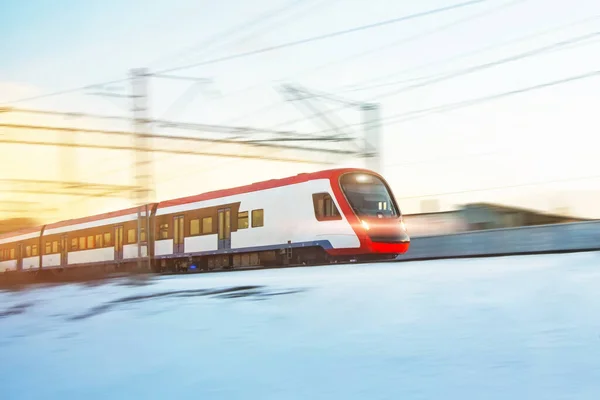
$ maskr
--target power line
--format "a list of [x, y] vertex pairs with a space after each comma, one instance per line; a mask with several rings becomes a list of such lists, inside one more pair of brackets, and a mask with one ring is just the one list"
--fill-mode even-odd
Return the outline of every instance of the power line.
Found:
[[[154, 74], [160, 74], [174, 72], [205, 65], [214, 64], [260, 54], [328, 39], [353, 33], [376, 28], [397, 23], [420, 18], [489, 1], [490, 0], [471, 0], [469, 1], [404, 16], [334, 32], [329, 33], [289, 42], [231, 55], [182, 66], [155, 71]], [[97, 84], [84, 86], [45, 94], [8, 102], [12, 104], [44, 98], [58, 95], [72, 93], [88, 88], [105, 85], [124, 82], [129, 78], [114, 80]]]
[[[505, 63], [541, 53], [550, 53], [550, 52], [576, 48], [582, 46], [597, 43], [597, 40], [587, 41], [590, 37], [599, 36], [600, 31], [592, 34], [562, 42], [553, 44], [546, 48], [542, 48], [523, 53], [503, 59], [466, 68], [454, 71], [448, 74], [442, 73], [395, 81], [359, 87], [345, 91], [346, 92], [360, 91], [391, 86], [397, 85], [403, 83], [420, 82], [397, 90], [402, 91], [425, 86], [455, 77], [460, 76]], [[383, 94], [384, 97], [389, 94]]]
[[[365, 100], [367, 102], [378, 100], [396, 95], [403, 92], [441, 82], [478, 71], [490, 68], [507, 63], [549, 52], [550, 51], [565, 48], [569, 45], [581, 42], [600, 35], [600, 31], [584, 35], [574, 38], [542, 47], [499, 60], [466, 68], [447, 74], [432, 78], [426, 81], [403, 87], [387, 93], [377, 95]], [[297, 118], [295, 119], [286, 121], [273, 125], [267, 129], [273, 129], [279, 127], [288, 125], [306, 120], [306, 118]], [[324, 114], [329, 114], [333, 112], [340, 111], [347, 108], [347, 104], [328, 111]], [[358, 124], [349, 124], [345, 127], [350, 127], [363, 125], [363, 122]], [[403, 116], [412, 114], [416, 112], [398, 114]], [[322, 133], [329, 132], [330, 130], [319, 131]], [[382, 120], [386, 120], [394, 117], [387, 117]], [[315, 118], [307, 118], [310, 120]]]
[[435, 78], [430, 79], [423, 82], [403, 87], [383, 94], [379, 94], [377, 98], [383, 98], [392, 96], [402, 92], [449, 80], [454, 78], [490, 68], [500, 65], [530, 57], [534, 56], [565, 47], [571, 44], [579, 43], [589, 39], [597, 37], [600, 35], [600, 31], [580, 36], [574, 38], [559, 42], [515, 55], [490, 62], [466, 68]]
[[[580, 25], [600, 19], [600, 14], [563, 24], [554, 26], [550, 28], [527, 35], [521, 36], [498, 43], [486, 46], [455, 55], [448, 58], [425, 63], [396, 72], [382, 76], [369, 79], [362, 82], [362, 85], [372, 82], [384, 80], [410, 72], [430, 67], [448, 63], [454, 61], [483, 53], [485, 52], [521, 42], [533, 39], [563, 30], [569, 28]], [[354, 88], [359, 85], [353, 85]]]
[[[307, 147], [295, 145], [285, 145], [275, 144], [276, 142], [309, 141], [327, 141], [338, 142], [350, 140], [343, 138], [315, 137], [305, 138], [289, 138], [256, 140], [242, 140], [207, 138], [154, 134], [142, 132], [137, 135], [146, 139], [158, 139], [174, 141], [183, 141], [191, 143], [195, 142], [245, 146], [261, 148], [293, 150], [324, 152], [328, 152], [332, 154], [354, 154], [354, 152], [348, 152], [337, 149], [326, 149], [319, 147]], [[67, 127], [37, 125], [21, 124], [10, 124], [0, 123], [0, 128], [15, 129], [24, 129], [36, 131], [47, 131], [73, 133], [82, 133], [107, 135], [127, 137], [131, 136], [131, 132], [127, 131], [94, 129]], [[68, 144], [64, 143], [60, 146], [69, 147], [85, 147], [90, 145], [81, 143], [77, 144]], [[92, 148], [105, 148], [109, 149], [114, 147], [95, 146]], [[6, 143], [17, 143], [14, 141], [10, 141]]]
[[250, 51], [235, 54], [201, 62], [186, 65], [163, 70], [157, 73], [163, 73], [179, 71], [205, 65], [218, 63], [260, 54], [273, 51], [323, 40], [384, 26], [406, 21], [440, 13], [484, 2], [490, 0], [473, 0], [448, 6], [417, 13], [399, 17], [361, 26], [311, 37], [309, 38], [297, 40]]
[[[600, 70], [596, 70], [587, 73], [523, 88], [500, 93], [483, 97], [452, 103], [445, 104], [428, 108], [411, 111], [390, 116], [381, 119], [381, 121], [392, 120], [392, 121], [383, 123], [382, 126], [386, 127], [411, 120], [421, 118], [427, 115], [434, 114], [443, 113], [466, 107], [472, 106], [502, 98], [564, 84], [594, 77], [600, 74]], [[352, 124], [345, 125], [348, 127], [363, 126], [364, 122]], [[329, 129], [316, 132], [316, 134], [331, 132], [333, 130]]]
[[600, 70], [596, 70], [587, 73], [549, 82], [514, 90], [487, 96], [433, 107], [407, 112], [384, 118], [383, 120], [387, 120], [392, 119], [393, 121], [385, 123], [385, 126], [388, 126], [414, 119], [421, 118], [426, 115], [442, 113], [462, 108], [476, 105], [506, 97], [560, 85], [594, 77], [600, 75]]
[[[438, 65], [442, 65], [453, 61], [472, 56], [509, 45], [529, 40], [552, 33], [583, 24], [600, 19], [600, 14], [590, 17], [555, 26], [545, 30], [511, 39], [506, 41], [476, 49], [447, 58], [422, 64], [379, 77], [363, 80], [362, 85], [392, 77], [402, 75], [414, 71]], [[434, 31], [440, 30], [467, 20], [482, 16], [488, 13], [515, 4], [509, 3], [497, 8], [473, 15], [451, 23], [447, 25], [422, 34], [403, 39], [400, 42], [408, 41], [412, 38], [418, 38]], [[262, 114], [275, 108], [283, 104], [278, 101], [247, 114], [227, 121], [238, 121], [244, 119], [250, 114]], [[370, 89], [375, 87], [392, 85], [389, 83], [384, 84], [362, 87], [357, 84], [345, 89], [339, 91], [342, 93]], [[434, 75], [425, 76], [398, 81], [395, 83], [408, 83], [421, 80], [428, 79], [444, 75], [442, 72]], [[278, 126], [298, 122], [304, 119], [297, 119], [274, 125]], [[260, 86], [262, 85], [255, 85], [233, 93], [237, 94]], [[329, 63], [318, 67], [316, 69], [329, 65]], [[341, 109], [335, 109], [332, 111], [338, 111]]]
[[[185, 155], [208, 156], [265, 160], [314, 164], [325, 164], [325, 162], [319, 162], [305, 158], [286, 158], [260, 154], [248, 154], [215, 152], [205, 151], [183, 150], [175, 149], [153, 148], [148, 152]], [[63, 143], [42, 141], [27, 140], [10, 140], [0, 139], [0, 143], [7, 144], [35, 145], [39, 146], [56, 147], [72, 147], [92, 149], [131, 151], [138, 151], [142, 149], [131, 146], [107, 145], [83, 144], [76, 144], [72, 145]], [[328, 153], [336, 153], [340, 155], [347, 155], [352, 152], [327, 150]]]
[[[162, 59], [167, 59], [171, 61], [175, 58], [179, 58], [180, 56], [194, 52], [201, 49], [205, 51], [221, 41], [230, 37], [238, 33], [258, 25], [264, 22], [277, 17], [277, 16], [304, 4], [310, 2], [306, 0], [294, 0], [287, 3], [283, 6], [272, 9], [260, 14], [259, 16], [246, 22], [242, 23], [222, 32], [215, 34], [206, 39], [179, 52], [177, 56], [166, 57], [162, 57]], [[161, 64], [160, 60], [149, 64]], [[227, 42], [224, 44], [222, 42], [221, 46], [227, 44]], [[319, 3], [323, 1], [318, 1]]]
[[[309, 74], [316, 72], [341, 63], [346, 63], [352, 60], [359, 58], [390, 48], [405, 44], [442, 31], [469, 21], [477, 19], [496, 12], [504, 8], [510, 7], [528, 0], [517, 0], [503, 4], [485, 11], [465, 17], [427, 31], [399, 39], [391, 43], [378, 47], [350, 55], [350, 56], [332, 62], [328, 62], [302, 71], [289, 76], [283, 79], [289, 79], [295, 76]], [[238, 121], [243, 119], [250, 115], [260, 114], [273, 109], [281, 105], [281, 101], [277, 101], [250, 113], [237, 117], [232, 120], [227, 120], [226, 123], [230, 123], [233, 121]], [[268, 82], [262, 82], [262, 83], [244, 88], [244, 89], [228, 94], [230, 95], [243, 93], [261, 86]]]

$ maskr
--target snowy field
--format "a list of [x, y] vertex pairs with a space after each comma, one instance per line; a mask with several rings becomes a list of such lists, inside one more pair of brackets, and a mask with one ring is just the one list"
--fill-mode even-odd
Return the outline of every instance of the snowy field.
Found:
[[93, 287], [71, 285], [16, 293], [0, 292], [0, 399], [111, 399], [394, 399], [486, 400], [493, 399], [600, 399], [600, 253], [578, 254], [303, 268], [166, 277], [151, 281], [149, 285], [132, 287], [114, 283]]

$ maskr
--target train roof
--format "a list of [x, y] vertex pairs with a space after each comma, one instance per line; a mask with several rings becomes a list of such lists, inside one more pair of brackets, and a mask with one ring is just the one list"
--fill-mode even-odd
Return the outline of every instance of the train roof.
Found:
[[327, 179], [340, 174], [348, 172], [365, 172], [374, 173], [366, 169], [356, 168], [338, 168], [334, 169], [323, 170], [310, 173], [303, 173], [288, 177], [257, 182], [247, 185], [231, 188], [223, 189], [185, 197], [163, 201], [158, 204], [158, 208], [168, 207], [215, 199], [217, 198], [276, 188], [305, 182], [318, 179]]
[[56, 222], [48, 224], [45, 227], [46, 230], [84, 223], [127, 215], [129, 215], [137, 212], [138, 207], [130, 207], [130, 208], [89, 216], [66, 220]]

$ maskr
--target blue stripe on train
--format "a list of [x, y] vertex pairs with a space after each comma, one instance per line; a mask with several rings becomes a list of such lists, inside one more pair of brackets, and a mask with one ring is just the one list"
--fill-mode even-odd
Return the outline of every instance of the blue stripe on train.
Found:
[[182, 253], [165, 255], [155, 256], [154, 259], [163, 259], [183, 257], [196, 256], [218, 255], [223, 254], [231, 254], [255, 252], [264, 251], [285, 249], [288, 248], [317, 247], [321, 247], [324, 249], [332, 249], [333, 247], [329, 240], [323, 240], [319, 241], [297, 242], [296, 243], [272, 245], [248, 247], [243, 248], [227, 249], [186, 253]]

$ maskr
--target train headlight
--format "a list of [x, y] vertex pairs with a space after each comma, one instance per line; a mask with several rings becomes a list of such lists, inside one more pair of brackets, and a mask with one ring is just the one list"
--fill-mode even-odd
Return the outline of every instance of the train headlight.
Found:
[[357, 182], [361, 183], [365, 183], [370, 181], [370, 177], [368, 175], [360, 174], [362, 175], [357, 175], [355, 179], [356, 179]]
[[361, 219], [361, 223], [364, 229], [368, 231], [370, 228], [369, 224], [366, 221], [362, 220]]

